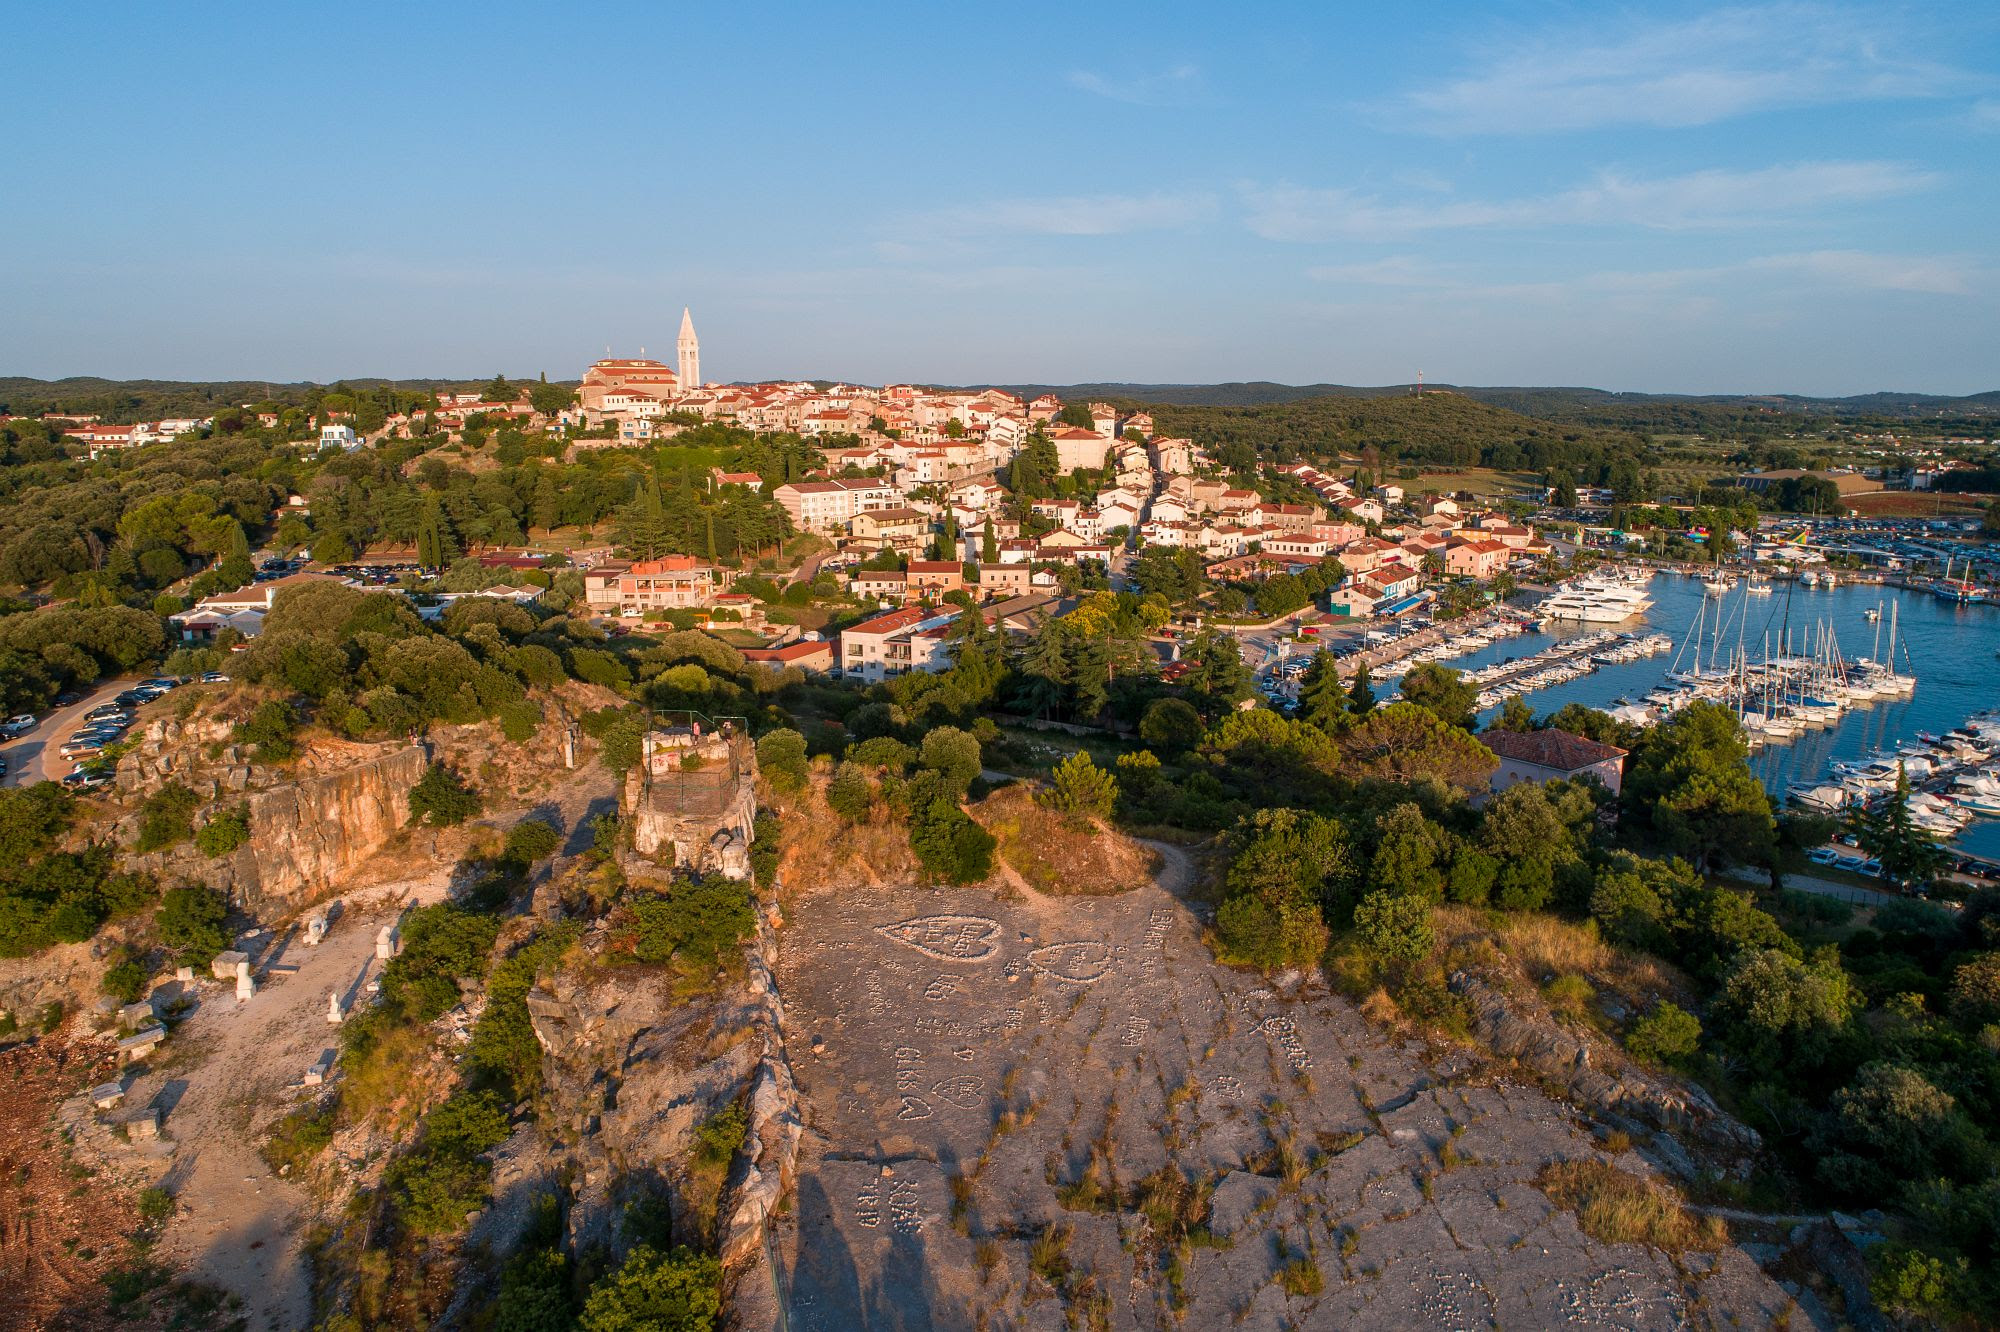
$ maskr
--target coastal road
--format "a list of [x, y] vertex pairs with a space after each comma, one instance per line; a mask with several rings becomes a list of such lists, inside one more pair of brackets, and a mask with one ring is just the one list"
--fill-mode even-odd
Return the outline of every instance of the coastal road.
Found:
[[0, 755], [8, 766], [3, 785], [10, 787], [28, 786], [43, 780], [60, 780], [75, 764], [61, 758], [58, 750], [79, 727], [88, 711], [108, 701], [143, 677], [126, 676], [100, 682], [80, 701], [45, 715], [31, 731], [0, 746]]

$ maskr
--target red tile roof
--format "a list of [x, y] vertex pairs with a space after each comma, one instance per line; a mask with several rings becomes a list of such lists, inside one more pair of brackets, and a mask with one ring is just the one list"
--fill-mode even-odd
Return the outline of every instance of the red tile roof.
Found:
[[1497, 755], [1559, 772], [1575, 772], [1613, 758], [1623, 758], [1629, 751], [1554, 728], [1526, 732], [1492, 731], [1482, 733], [1480, 740]]

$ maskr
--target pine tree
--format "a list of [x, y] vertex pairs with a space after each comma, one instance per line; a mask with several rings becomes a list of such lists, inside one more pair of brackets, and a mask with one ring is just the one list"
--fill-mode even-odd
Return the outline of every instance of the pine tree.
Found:
[[984, 521], [981, 540], [980, 556], [982, 563], [993, 564], [998, 562], [998, 551], [996, 534], [992, 519], [989, 514]]
[[1367, 665], [1364, 661], [1358, 667], [1348, 694], [1350, 711], [1357, 716], [1365, 716], [1374, 709], [1376, 702], [1376, 696], [1373, 690]]
[[1052, 619], [1045, 622], [1024, 647], [1019, 663], [1020, 691], [1023, 703], [1029, 710], [1046, 717], [1058, 710], [1066, 696], [1070, 675], [1070, 660], [1066, 642], [1067, 631], [1060, 619]]
[[1321, 649], [1316, 652], [1301, 681], [1299, 696], [1299, 718], [1314, 726], [1330, 733], [1339, 728], [1346, 715], [1349, 701], [1345, 687], [1340, 679], [1335, 659], [1329, 651]]
[[1875, 810], [1860, 814], [1853, 825], [1859, 847], [1880, 862], [1883, 874], [1895, 882], [1922, 885], [1934, 881], [1947, 864], [1948, 855], [1935, 837], [1912, 821], [1909, 810], [1910, 788], [1906, 770], [1899, 762], [1897, 783], [1892, 795]]

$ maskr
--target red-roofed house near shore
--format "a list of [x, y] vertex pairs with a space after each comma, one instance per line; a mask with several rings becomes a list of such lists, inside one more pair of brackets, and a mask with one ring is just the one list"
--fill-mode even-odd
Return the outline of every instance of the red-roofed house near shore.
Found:
[[1540, 783], [1588, 776], [1596, 778], [1614, 795], [1621, 790], [1623, 766], [1628, 751], [1554, 728], [1523, 732], [1491, 731], [1482, 733], [1479, 738], [1501, 761], [1491, 780], [1492, 791], [1498, 792], [1510, 786], [1529, 781]]

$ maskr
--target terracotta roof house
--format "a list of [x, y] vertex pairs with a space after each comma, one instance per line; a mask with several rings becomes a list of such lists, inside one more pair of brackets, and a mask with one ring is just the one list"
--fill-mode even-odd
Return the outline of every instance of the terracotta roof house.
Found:
[[1624, 759], [1629, 751], [1557, 729], [1549, 728], [1524, 732], [1492, 731], [1481, 733], [1480, 740], [1502, 761], [1491, 779], [1494, 792], [1525, 781], [1543, 782], [1589, 776], [1599, 779], [1613, 795], [1620, 791]]

